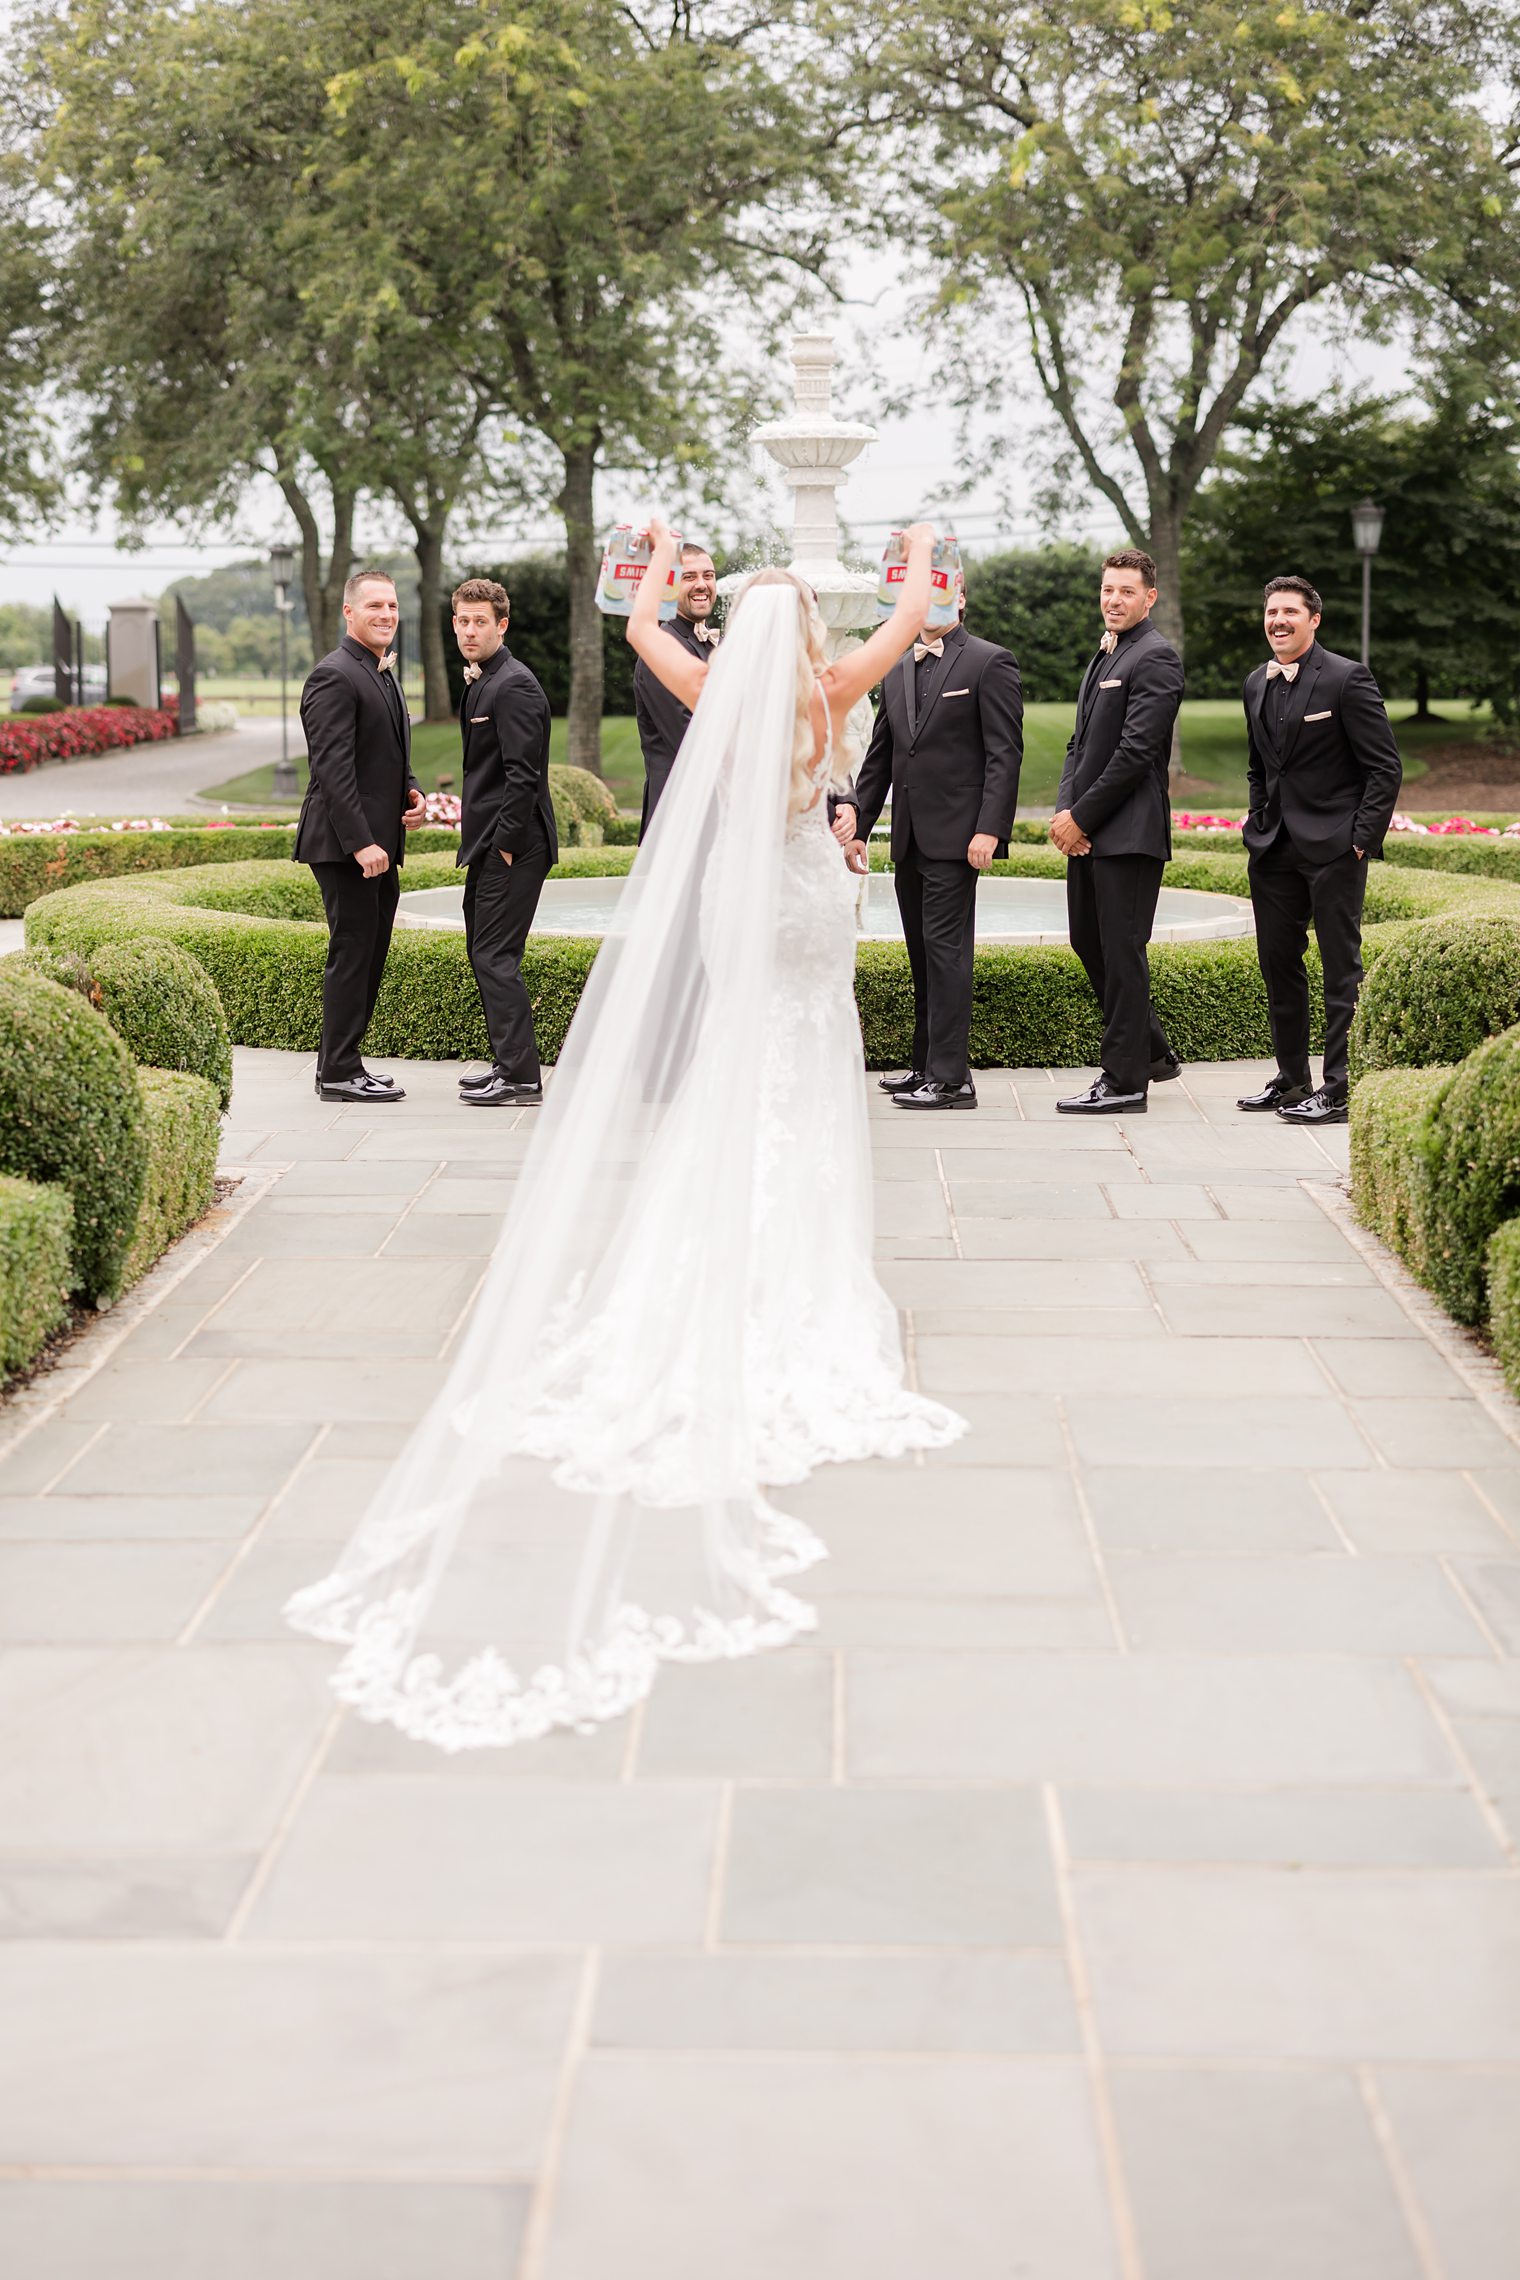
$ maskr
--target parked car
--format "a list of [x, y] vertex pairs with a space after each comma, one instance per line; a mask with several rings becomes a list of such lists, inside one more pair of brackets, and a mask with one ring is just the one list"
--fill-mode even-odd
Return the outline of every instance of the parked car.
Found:
[[[54, 666], [38, 664], [17, 669], [11, 678], [9, 710], [19, 712], [28, 700], [37, 697], [51, 697], [56, 694]], [[101, 665], [87, 665], [83, 675], [84, 700], [87, 704], [102, 702], [107, 695], [108, 685], [106, 669]]]

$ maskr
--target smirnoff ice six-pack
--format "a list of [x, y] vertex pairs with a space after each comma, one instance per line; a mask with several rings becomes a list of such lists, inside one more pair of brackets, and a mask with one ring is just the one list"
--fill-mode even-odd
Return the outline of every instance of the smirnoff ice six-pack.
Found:
[[[935, 543], [931, 571], [931, 605], [925, 621], [926, 629], [941, 629], [958, 623], [963, 574], [958, 542], [953, 532], [947, 532]], [[895, 607], [901, 585], [906, 576], [906, 540], [901, 530], [890, 533], [882, 558], [876, 605], [879, 618], [888, 618]]]
[[[596, 606], [606, 615], [627, 618], [652, 555], [652, 542], [647, 531], [638, 531], [626, 523], [617, 525], [608, 539], [601, 561], [596, 590]], [[675, 616], [679, 556], [677, 552], [660, 605], [659, 617], [664, 620]]]

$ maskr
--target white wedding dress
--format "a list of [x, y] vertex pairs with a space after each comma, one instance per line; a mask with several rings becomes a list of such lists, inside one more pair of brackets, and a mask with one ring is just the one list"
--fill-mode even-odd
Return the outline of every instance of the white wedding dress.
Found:
[[796, 674], [795, 593], [769, 585], [746, 594], [712, 667], [676, 768], [573, 1021], [492, 1265], [441, 1390], [331, 1576], [295, 1595], [286, 1612], [296, 1627], [347, 1647], [333, 1685], [363, 1715], [450, 1750], [507, 1743], [616, 1716], [647, 1695], [661, 1661], [729, 1658], [793, 1640], [815, 1617], [787, 1586], [826, 1547], [768, 1496], [826, 1463], [901, 1455], [954, 1440], [963, 1420], [906, 1388], [896, 1314], [872, 1271], [871, 1161], [853, 980], [856, 942], [853, 883], [827, 825], [824, 754], [812, 806], [789, 813]]

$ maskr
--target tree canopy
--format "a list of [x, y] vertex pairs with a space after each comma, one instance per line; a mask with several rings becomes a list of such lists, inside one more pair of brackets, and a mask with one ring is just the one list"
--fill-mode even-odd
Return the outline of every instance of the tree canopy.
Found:
[[933, 13], [840, 9], [841, 37], [855, 37], [857, 71], [902, 162], [893, 220], [936, 260], [942, 322], [977, 389], [1018, 323], [1042, 394], [1088, 482], [1162, 566], [1158, 623], [1181, 643], [1180, 554], [1184, 525], [1206, 475], [1302, 312], [1318, 308], [1323, 323], [1385, 328], [1411, 316], [1472, 335], [1508, 321], [1515, 218], [1509, 150], [1485, 114], [1486, 70], [1506, 9], [1454, 0], [1189, 0], [945, 0]]

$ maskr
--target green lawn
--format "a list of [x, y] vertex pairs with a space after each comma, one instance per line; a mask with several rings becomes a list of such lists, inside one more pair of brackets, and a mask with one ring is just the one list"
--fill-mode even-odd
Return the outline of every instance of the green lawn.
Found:
[[[642, 799], [643, 770], [635, 723], [631, 716], [608, 716], [602, 723], [602, 769], [620, 807], [638, 809]], [[458, 793], [460, 778], [460, 731], [452, 721], [417, 724], [413, 732], [413, 764], [424, 791], [438, 790], [440, 775], [451, 778], [450, 788]], [[203, 799], [266, 809], [279, 809], [272, 793], [273, 767], [267, 764], [205, 791]], [[551, 759], [561, 763], [565, 757], [566, 723], [561, 718], [552, 723]], [[304, 756], [296, 756], [297, 783], [304, 792], [306, 774]]]
[[[1246, 796], [1246, 740], [1241, 706], [1234, 700], [1198, 700], [1182, 707], [1183, 758], [1188, 776], [1209, 786], [1208, 798], [1221, 807], [1240, 807]], [[1053, 804], [1073, 715], [1070, 705], [1042, 704], [1027, 706], [1020, 802], [1023, 809], [1049, 808]], [[1478, 709], [1462, 701], [1442, 701], [1439, 721], [1416, 727], [1404, 707], [1395, 707], [1393, 716], [1405, 762], [1406, 780], [1413, 784], [1425, 772], [1424, 751], [1476, 732]], [[641, 802], [643, 774], [635, 723], [631, 716], [610, 716], [602, 722], [603, 771], [620, 808], [636, 810]], [[418, 724], [413, 737], [414, 766], [425, 791], [438, 789], [440, 775], [451, 777], [453, 790], [459, 789], [459, 731], [452, 721]], [[272, 767], [265, 766], [221, 784], [202, 796], [232, 805], [272, 808]], [[564, 759], [566, 723], [554, 721], [550, 757]], [[304, 790], [305, 761], [297, 759], [297, 776]]]

